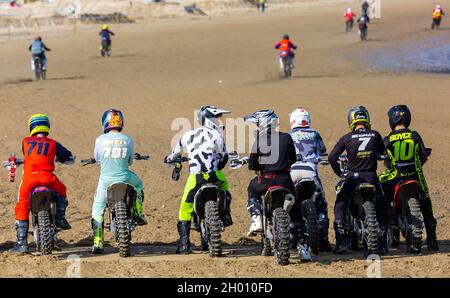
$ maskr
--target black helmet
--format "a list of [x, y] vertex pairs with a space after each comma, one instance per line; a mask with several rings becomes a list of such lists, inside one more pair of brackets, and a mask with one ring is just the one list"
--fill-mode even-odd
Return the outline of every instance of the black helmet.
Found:
[[283, 39], [288, 39], [289, 41], [289, 37], [290, 38], [288, 34], [284, 34], [286, 35], [283, 35]]
[[363, 106], [355, 106], [350, 109], [348, 113], [348, 123], [351, 130], [353, 131], [358, 124], [363, 124], [368, 128], [370, 128], [370, 116], [368, 110]]
[[397, 105], [392, 107], [391, 107], [387, 113], [389, 120], [389, 124], [392, 130], [394, 130], [396, 126], [400, 124], [404, 124], [408, 128], [411, 122], [411, 113], [409, 109], [406, 105]]

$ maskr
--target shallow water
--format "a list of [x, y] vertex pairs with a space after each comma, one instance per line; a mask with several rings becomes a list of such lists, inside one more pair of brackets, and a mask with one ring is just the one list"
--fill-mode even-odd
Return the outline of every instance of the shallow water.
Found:
[[424, 72], [450, 74], [450, 39], [448, 38], [437, 37], [410, 44], [401, 48], [379, 50], [368, 53], [365, 58], [371, 67], [377, 69], [402, 72]]

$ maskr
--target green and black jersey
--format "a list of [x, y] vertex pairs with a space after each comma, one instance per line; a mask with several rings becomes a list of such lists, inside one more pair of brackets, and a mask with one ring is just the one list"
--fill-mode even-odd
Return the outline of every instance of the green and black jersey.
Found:
[[390, 160], [386, 162], [386, 166], [389, 170], [383, 173], [380, 177], [380, 182], [388, 181], [400, 177], [418, 176], [424, 190], [427, 191], [426, 183], [423, 174], [422, 166], [427, 160], [426, 148], [422, 139], [418, 133], [407, 128], [393, 131], [384, 138], [384, 142], [388, 154], [390, 158]]

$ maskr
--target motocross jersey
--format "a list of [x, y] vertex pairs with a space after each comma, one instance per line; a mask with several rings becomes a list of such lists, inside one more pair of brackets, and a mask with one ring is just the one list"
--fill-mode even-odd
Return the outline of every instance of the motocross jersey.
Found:
[[378, 156], [385, 152], [385, 147], [381, 135], [376, 131], [369, 129], [357, 129], [357, 130], [350, 132], [342, 137], [335, 146], [329, 155], [329, 162], [332, 168], [337, 175], [341, 177], [342, 173], [338, 161], [341, 154], [346, 151], [348, 159], [347, 170], [351, 172], [376, 172]]
[[353, 19], [356, 15], [352, 12], [345, 12], [344, 15], [346, 21], [348, 21], [353, 20]]
[[41, 171], [46, 172], [53, 172], [55, 169], [55, 157], [62, 163], [63, 163], [73, 160], [72, 153], [59, 143], [48, 137], [41, 137], [33, 136], [24, 138], [22, 142], [22, 149], [24, 156], [24, 174], [27, 175], [32, 173]]
[[293, 49], [297, 49], [297, 46], [293, 44], [290, 40], [286, 39], [284, 39], [280, 41], [275, 45], [275, 49], [278, 49], [281, 56], [282, 51], [283, 52], [288, 52], [292, 54], [294, 53], [290, 50]]
[[102, 30], [99, 34], [101, 38], [102, 39], [106, 40], [110, 40], [111, 39], [111, 35], [115, 35], [114, 34], [112, 31], [106, 30]]
[[417, 176], [424, 190], [427, 191], [428, 189], [423, 173], [422, 165], [428, 160], [425, 146], [422, 139], [418, 133], [407, 128], [393, 131], [384, 138], [384, 142], [386, 146], [387, 152], [390, 158], [385, 164], [388, 169], [387, 171], [380, 175], [380, 182], [383, 183], [398, 177], [404, 177]]
[[307, 162], [318, 163], [319, 161], [320, 155], [326, 153], [326, 147], [319, 133], [315, 130], [311, 128], [295, 128], [289, 132], [293, 140], [296, 150], [297, 162]]
[[30, 46], [29, 45], [29, 49], [33, 55], [38, 55], [46, 53], [44, 52], [49, 50], [42, 41], [40, 41], [34, 40]]
[[120, 177], [124, 177], [128, 175], [128, 167], [133, 163], [134, 145], [132, 138], [127, 135], [120, 133], [107, 133], [98, 137], [95, 142], [94, 157], [97, 163], [100, 163], [101, 167], [101, 176]]
[[290, 172], [291, 165], [295, 163], [296, 159], [296, 150], [292, 138], [289, 133], [277, 132], [275, 131], [270, 134], [261, 135], [258, 140], [253, 146], [248, 162], [249, 170], [259, 171], [263, 174], [267, 173], [284, 174], [289, 174]]
[[196, 129], [186, 132], [175, 146], [168, 158], [169, 161], [174, 159], [182, 153], [183, 147], [186, 150], [189, 161], [189, 168], [190, 174], [209, 173], [222, 170], [228, 160], [228, 155], [223, 136], [218, 131], [205, 127], [201, 127]]

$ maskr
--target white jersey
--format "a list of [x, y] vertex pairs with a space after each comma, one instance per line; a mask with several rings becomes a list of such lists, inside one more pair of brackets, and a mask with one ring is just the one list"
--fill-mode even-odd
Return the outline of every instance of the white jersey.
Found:
[[177, 144], [168, 158], [171, 161], [181, 154], [184, 148], [187, 153], [189, 160], [189, 168], [190, 174], [197, 174], [201, 172], [210, 173], [219, 170], [219, 164], [225, 162], [228, 154], [223, 136], [218, 131], [204, 127], [202, 127], [186, 132]]

